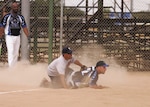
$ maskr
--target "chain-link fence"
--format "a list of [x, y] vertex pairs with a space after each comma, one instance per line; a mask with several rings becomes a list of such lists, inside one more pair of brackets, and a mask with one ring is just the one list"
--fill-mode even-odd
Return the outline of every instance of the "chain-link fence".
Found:
[[[71, 5], [63, 4], [63, 29], [60, 28], [61, 21], [60, 19], [61, 5], [61, 1], [57, 0], [57, 1], [54, 0], [54, 9], [53, 21], [53, 33], [52, 58], [54, 59], [60, 55], [60, 42], [62, 42], [62, 46], [70, 46], [74, 50], [76, 55], [81, 54], [76, 50], [80, 50], [84, 47], [89, 48], [94, 48], [94, 44], [99, 46], [103, 50], [94, 50], [97, 51], [103, 51], [103, 55], [97, 55], [105, 58], [109, 58], [113, 57], [119, 65], [126, 67], [130, 70], [143, 71], [150, 71], [150, 28], [150, 16], [147, 14], [150, 14], [149, 10], [143, 11], [136, 10], [136, 12], [132, 10], [133, 8], [129, 9], [129, 7], [126, 2], [117, 2], [117, 0], [111, 0], [112, 5], [108, 4], [103, 0], [95, 0], [90, 4], [90, 0], [78, 0], [75, 5]], [[30, 16], [30, 30], [31, 34], [30, 47], [30, 62], [43, 62], [48, 63], [48, 48], [49, 40], [48, 36], [49, 14], [49, 4], [48, 0], [42, 1], [44, 0], [36, 0], [30, 2], [30, 9], [31, 7]], [[94, 56], [96, 52], [90, 51], [87, 53]], [[5, 53], [3, 57], [1, 54], [1, 59], [5, 57]], [[64, 35], [60, 35], [62, 30], [63, 34]], [[60, 37], [62, 36], [62, 40]]]

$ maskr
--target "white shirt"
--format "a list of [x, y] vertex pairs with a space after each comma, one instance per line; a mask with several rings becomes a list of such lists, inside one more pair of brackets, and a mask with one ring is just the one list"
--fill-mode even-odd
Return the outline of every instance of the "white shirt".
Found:
[[56, 59], [49, 64], [47, 73], [48, 73], [49, 76], [58, 76], [59, 74], [63, 74], [64, 76], [66, 68], [72, 63], [74, 63], [75, 59], [73, 58], [68, 60], [64, 60], [66, 59], [62, 56], [64, 55], [62, 55]]

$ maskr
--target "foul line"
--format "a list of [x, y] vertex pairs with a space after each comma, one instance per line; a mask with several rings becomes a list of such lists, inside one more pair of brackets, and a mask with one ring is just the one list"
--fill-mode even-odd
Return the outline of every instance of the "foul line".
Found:
[[0, 92], [0, 95], [7, 94], [16, 93], [25, 92], [29, 92], [39, 90], [41, 89], [28, 89], [26, 90], [22, 90], [10, 91]]

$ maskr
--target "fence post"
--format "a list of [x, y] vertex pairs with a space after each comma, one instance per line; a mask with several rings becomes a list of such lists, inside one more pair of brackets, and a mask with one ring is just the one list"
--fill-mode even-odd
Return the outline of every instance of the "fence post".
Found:
[[[98, 42], [99, 44], [103, 44], [103, 22], [104, 24], [103, 19], [103, 0], [98, 0], [98, 12], [99, 10], [98, 17], [98, 24], [99, 22], [98, 27]], [[102, 25], [102, 26], [101, 27], [101, 25]]]
[[[24, 60], [28, 60], [29, 58], [29, 48], [28, 39], [24, 33], [22, 31], [21, 36], [21, 59]], [[29, 22], [30, 24], [30, 1], [28, 0], [21, 0], [21, 4], [22, 4], [21, 8], [21, 12], [25, 19], [27, 24], [27, 26], [30, 32]]]
[[53, 7], [54, 3], [54, 0], [49, 0], [49, 22], [48, 35], [49, 41], [48, 54], [48, 62], [49, 64], [52, 60], [52, 54], [53, 50], [52, 52], [53, 42], [53, 11], [54, 5]]

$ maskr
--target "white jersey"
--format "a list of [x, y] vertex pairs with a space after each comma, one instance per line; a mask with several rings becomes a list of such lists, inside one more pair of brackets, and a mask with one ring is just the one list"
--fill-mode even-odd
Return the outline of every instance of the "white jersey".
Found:
[[65, 59], [62, 54], [61, 56], [50, 63], [48, 67], [48, 71], [47, 72], [49, 76], [58, 76], [59, 74], [63, 74], [64, 76], [66, 68], [72, 63], [74, 63], [75, 59], [74, 58], [67, 60], [65, 60]]

